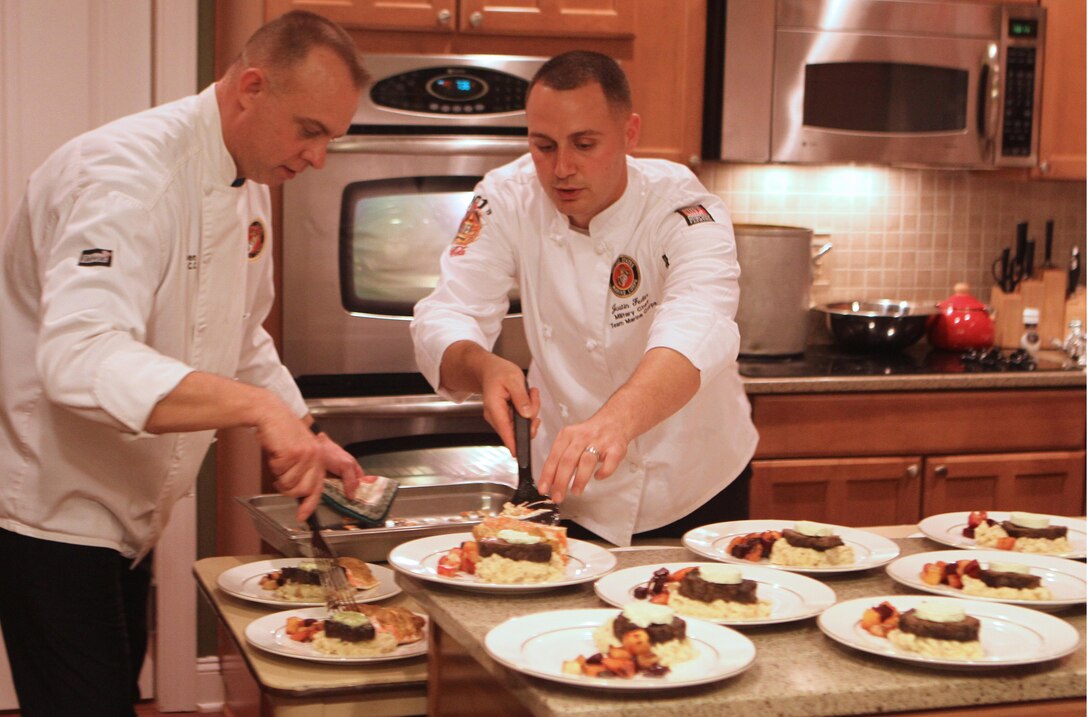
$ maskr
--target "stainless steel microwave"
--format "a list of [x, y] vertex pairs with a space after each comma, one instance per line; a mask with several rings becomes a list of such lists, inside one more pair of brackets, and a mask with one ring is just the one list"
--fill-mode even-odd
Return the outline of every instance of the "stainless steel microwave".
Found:
[[927, 0], [709, 0], [703, 157], [748, 162], [818, 163], [855, 162], [915, 166], [983, 168], [1036, 166], [1038, 158], [1039, 112], [1047, 12], [1039, 6]]

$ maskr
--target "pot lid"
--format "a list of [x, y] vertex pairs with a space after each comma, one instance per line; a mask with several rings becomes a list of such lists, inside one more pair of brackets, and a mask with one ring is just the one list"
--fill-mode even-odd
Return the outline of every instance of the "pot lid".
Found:
[[970, 294], [970, 285], [964, 282], [960, 282], [955, 285], [953, 295], [938, 304], [939, 308], [942, 312], [949, 310], [986, 310], [986, 306], [976, 298]]

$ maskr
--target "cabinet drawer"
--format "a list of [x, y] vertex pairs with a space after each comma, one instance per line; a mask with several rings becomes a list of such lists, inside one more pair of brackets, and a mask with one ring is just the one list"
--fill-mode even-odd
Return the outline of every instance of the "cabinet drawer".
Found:
[[1085, 437], [1085, 391], [1081, 389], [966, 391], [777, 395], [753, 397], [753, 417], [760, 434], [756, 458], [813, 457], [1000, 452], [1083, 449]]

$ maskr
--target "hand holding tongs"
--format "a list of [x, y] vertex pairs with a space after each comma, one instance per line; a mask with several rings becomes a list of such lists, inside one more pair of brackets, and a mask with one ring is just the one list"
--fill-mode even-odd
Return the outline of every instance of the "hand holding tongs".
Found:
[[518, 466], [518, 485], [510, 501], [515, 505], [527, 504], [527, 507], [554, 511], [553, 516], [547, 521], [555, 525], [559, 523], [558, 505], [545, 496], [541, 495], [537, 489], [532, 475], [530, 442], [531, 438], [531, 420], [522, 416], [516, 409], [512, 407], [513, 411], [516, 455]]

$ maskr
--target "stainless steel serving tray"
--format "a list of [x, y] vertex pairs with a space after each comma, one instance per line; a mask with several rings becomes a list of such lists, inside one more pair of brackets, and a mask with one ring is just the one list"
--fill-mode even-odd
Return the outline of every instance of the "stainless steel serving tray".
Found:
[[[489, 515], [497, 514], [513, 494], [513, 486], [495, 482], [460, 482], [434, 485], [401, 485], [391, 507], [384, 527], [343, 529], [329, 528], [322, 531], [323, 537], [339, 555], [356, 557], [368, 561], [385, 561], [390, 551], [401, 543], [421, 537], [447, 533], [466, 532]], [[285, 556], [311, 556], [309, 527], [295, 519], [298, 503], [293, 498], [276, 494], [263, 494], [258, 496], [236, 498], [250, 513], [256, 529], [264, 540]], [[340, 525], [341, 515], [321, 504], [317, 509], [321, 525]]]

